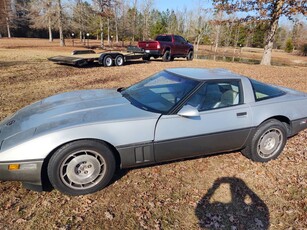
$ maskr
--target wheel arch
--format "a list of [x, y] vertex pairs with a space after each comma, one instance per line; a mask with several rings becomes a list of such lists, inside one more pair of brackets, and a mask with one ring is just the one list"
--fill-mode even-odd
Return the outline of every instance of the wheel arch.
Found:
[[277, 116], [273, 116], [268, 118], [258, 125], [259, 126], [263, 124], [263, 123], [269, 121], [267, 120], [271, 120], [274, 119], [279, 121], [285, 125], [287, 131], [287, 135], [288, 137], [291, 136], [292, 131], [291, 128], [291, 122], [289, 118], [283, 115], [275, 115]]
[[66, 145], [73, 142], [80, 141], [88, 140], [95, 141], [102, 143], [103, 143], [109, 147], [113, 154], [115, 158], [116, 164], [116, 169], [117, 171], [120, 167], [121, 163], [121, 158], [119, 153], [115, 147], [110, 143], [106, 141], [98, 139], [92, 138], [81, 138], [83, 139], [78, 139], [69, 141], [62, 144], [53, 149], [45, 158], [43, 162], [41, 174], [41, 180], [44, 191], [46, 187], [48, 190], [51, 185], [51, 183], [50, 183], [47, 171], [48, 165], [51, 158], [55, 153], [56, 151], [65, 145]]
[[171, 48], [169, 47], [165, 47], [163, 51], [163, 56], [166, 51], [170, 51], [171, 53]]

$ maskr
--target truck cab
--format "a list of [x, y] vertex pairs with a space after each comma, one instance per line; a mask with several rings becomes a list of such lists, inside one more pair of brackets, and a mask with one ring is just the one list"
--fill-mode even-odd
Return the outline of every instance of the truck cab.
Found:
[[173, 58], [185, 58], [188, 60], [192, 60], [194, 56], [194, 48], [192, 44], [191, 44], [185, 39], [181, 36], [177, 35], [163, 34], [162, 35], [158, 35], [155, 39], [155, 40], [144, 41], [138, 42], [138, 46], [143, 49], [144, 49], [145, 53], [144, 57], [143, 58], [144, 60], [148, 60], [152, 57], [157, 58], [162, 57], [163, 61], [171, 61], [175, 59]]

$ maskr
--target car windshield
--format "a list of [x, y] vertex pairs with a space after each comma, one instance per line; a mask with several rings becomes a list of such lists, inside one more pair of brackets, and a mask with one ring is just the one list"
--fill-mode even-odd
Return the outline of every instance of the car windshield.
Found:
[[121, 92], [124, 97], [130, 101], [133, 105], [144, 110], [153, 112], [166, 114], [168, 112], [181, 100], [193, 89], [200, 83], [198, 81], [187, 78], [182, 77], [166, 71], [162, 71], [122, 91]]

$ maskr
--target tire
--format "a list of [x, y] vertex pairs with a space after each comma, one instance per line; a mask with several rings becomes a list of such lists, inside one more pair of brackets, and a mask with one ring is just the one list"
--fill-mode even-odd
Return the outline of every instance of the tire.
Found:
[[122, 55], [118, 55], [117, 57], [116, 55], [115, 61], [115, 65], [118, 66], [123, 66], [124, 62], [124, 57]]
[[186, 57], [186, 58], [188, 61], [192, 61], [194, 58], [194, 53], [191, 49], [191, 51], [189, 51]]
[[150, 59], [150, 56], [146, 55], [145, 54], [142, 58], [142, 60], [147, 61], [151, 60]]
[[88, 63], [88, 62], [84, 60], [80, 60], [78, 61], [77, 61], [75, 65], [78, 67], [82, 67], [89, 64]]
[[47, 171], [50, 182], [54, 188], [65, 194], [74, 196], [87, 194], [96, 192], [107, 186], [114, 174], [116, 166], [115, 159], [113, 153], [106, 145], [101, 142], [90, 140], [81, 140], [79, 141], [71, 142], [58, 149], [53, 155], [49, 161]]
[[169, 50], [166, 50], [162, 57], [162, 59], [164, 62], [168, 62], [171, 61], [171, 54]]
[[258, 127], [255, 132], [252, 138], [248, 144], [245, 149], [241, 150], [244, 155], [254, 161], [259, 162], [267, 162], [278, 157], [282, 152], [286, 143], [287, 139], [287, 129], [284, 124], [277, 120], [272, 119], [265, 122]]
[[109, 67], [113, 65], [113, 60], [111, 56], [110, 55], [106, 55], [103, 60], [103, 64], [105, 67]]

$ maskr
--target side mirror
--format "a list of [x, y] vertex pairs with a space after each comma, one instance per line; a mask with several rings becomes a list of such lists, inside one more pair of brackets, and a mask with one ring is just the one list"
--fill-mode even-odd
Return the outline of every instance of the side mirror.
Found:
[[186, 105], [177, 113], [179, 116], [186, 117], [198, 117], [200, 116], [199, 112], [196, 108], [191, 106], [192, 105]]

